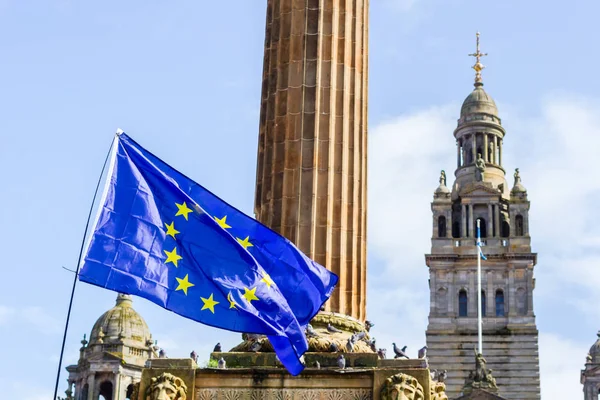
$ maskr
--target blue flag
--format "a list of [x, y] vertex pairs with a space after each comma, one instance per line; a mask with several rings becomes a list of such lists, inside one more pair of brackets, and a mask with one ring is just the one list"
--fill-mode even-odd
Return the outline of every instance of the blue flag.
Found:
[[482, 248], [482, 243], [480, 239], [480, 228], [478, 224], [477, 229], [477, 238], [476, 243], [480, 257], [484, 260], [488, 260], [487, 259], [483, 253]]
[[281, 361], [291, 374], [298, 375], [303, 369], [300, 358], [308, 348], [304, 330], [321, 306], [330, 296], [338, 280], [337, 276], [308, 258], [288, 240], [231, 206], [145, 150], [124, 133], [116, 137], [105, 189], [79, 275], [79, 280], [116, 291], [141, 296], [171, 311], [202, 323], [227, 330], [267, 335]]

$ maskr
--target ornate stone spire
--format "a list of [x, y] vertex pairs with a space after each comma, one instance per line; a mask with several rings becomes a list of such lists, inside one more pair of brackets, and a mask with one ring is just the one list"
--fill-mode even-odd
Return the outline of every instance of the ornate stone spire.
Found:
[[483, 86], [481, 72], [485, 67], [480, 61], [481, 57], [489, 55], [486, 53], [481, 53], [480, 48], [480, 34], [478, 31], [476, 34], [476, 52], [468, 55], [475, 57], [476, 63], [471, 67], [476, 71], [475, 82], [474, 86]]

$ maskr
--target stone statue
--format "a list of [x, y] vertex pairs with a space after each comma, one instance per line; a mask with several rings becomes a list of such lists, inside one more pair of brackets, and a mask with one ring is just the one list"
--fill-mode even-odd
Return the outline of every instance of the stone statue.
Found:
[[486, 167], [485, 161], [482, 158], [480, 153], [478, 153], [478, 157], [475, 163], [476, 169], [476, 180], [480, 182], [484, 180], [484, 174]]
[[441, 170], [440, 179], [439, 177], [440, 186], [446, 186], [446, 174], [444, 170]]
[[519, 168], [515, 168], [514, 179], [514, 186], [515, 186], [520, 183], [521, 183], [521, 179], [519, 171]]
[[481, 353], [476, 352], [476, 367], [474, 375], [474, 380], [477, 381], [482, 381], [487, 377], [486, 361]]
[[162, 373], [161, 375], [152, 378], [150, 384], [146, 390], [146, 400], [187, 400], [187, 387], [182, 379], [169, 373]]
[[380, 400], [425, 400], [423, 389], [420, 383], [412, 376], [400, 373], [387, 378], [384, 382], [380, 394]]
[[482, 388], [493, 392], [497, 391], [497, 386], [495, 378], [492, 375], [493, 370], [487, 369], [485, 357], [474, 348], [475, 356], [475, 370], [470, 372], [465, 384], [464, 393], [467, 394], [471, 392], [475, 388]]

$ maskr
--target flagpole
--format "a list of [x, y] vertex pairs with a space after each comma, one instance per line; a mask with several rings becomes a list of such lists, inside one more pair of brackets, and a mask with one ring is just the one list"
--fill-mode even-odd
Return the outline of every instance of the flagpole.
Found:
[[477, 250], [477, 271], [478, 291], [477, 293], [478, 303], [478, 353], [482, 355], [482, 305], [481, 270], [481, 266], [480, 227], [480, 221], [478, 218], [477, 223], [477, 244], [476, 242]]
[[61, 349], [58, 366], [54, 394], [52, 400], [56, 400], [57, 396], [61, 370], [70, 318], [74, 296], [76, 286], [81, 263], [81, 259], [84, 248], [86, 235], [88, 230], [91, 217], [94, 206], [103, 176], [117, 137], [120, 131], [118, 129], [117, 134], [113, 140], [111, 140], [111, 144], [108, 152], [100, 175], [97, 184], [88, 215], [79, 253], [78, 261], [74, 277], [65, 325]]

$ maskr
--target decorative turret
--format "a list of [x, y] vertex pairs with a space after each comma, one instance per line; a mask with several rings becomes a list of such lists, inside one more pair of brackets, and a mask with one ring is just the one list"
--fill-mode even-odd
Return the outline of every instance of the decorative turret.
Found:
[[598, 391], [600, 387], [600, 330], [597, 334], [597, 339], [590, 349], [586, 357], [584, 369], [581, 372], [580, 381], [584, 386], [583, 392], [584, 392], [584, 400], [594, 400], [598, 399]]

